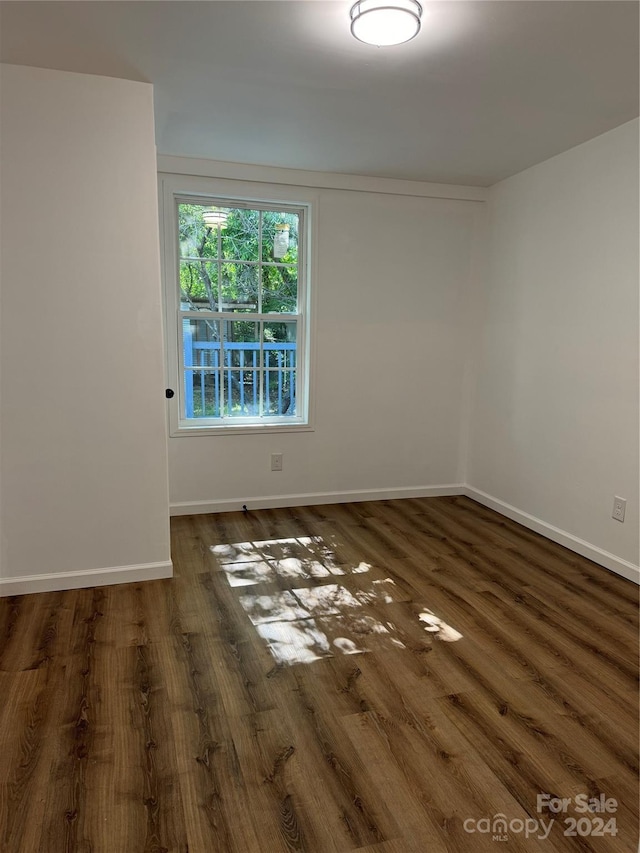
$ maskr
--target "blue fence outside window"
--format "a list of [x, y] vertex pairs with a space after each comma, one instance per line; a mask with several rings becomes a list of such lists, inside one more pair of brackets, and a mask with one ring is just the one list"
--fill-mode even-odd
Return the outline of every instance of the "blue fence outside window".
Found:
[[[265, 416], [295, 415], [295, 384], [297, 343], [291, 342], [263, 343], [264, 367], [260, 369], [259, 358], [261, 346], [259, 342], [224, 342], [224, 364], [220, 364], [222, 348], [220, 342], [194, 341], [191, 335], [184, 334], [184, 364], [185, 418], [218, 417], [222, 415], [255, 415], [259, 413], [260, 395], [260, 371], [264, 372], [263, 409]], [[222, 413], [222, 384], [225, 379], [225, 411]]]

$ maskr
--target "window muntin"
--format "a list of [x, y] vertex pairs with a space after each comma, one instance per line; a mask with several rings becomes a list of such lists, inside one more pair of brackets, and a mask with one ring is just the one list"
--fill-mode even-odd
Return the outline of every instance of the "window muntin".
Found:
[[204, 427], [302, 424], [306, 422], [304, 383], [305, 302], [304, 243], [306, 210], [303, 206], [209, 199], [177, 197], [179, 314], [179, 352], [181, 383], [179, 398], [181, 427]]

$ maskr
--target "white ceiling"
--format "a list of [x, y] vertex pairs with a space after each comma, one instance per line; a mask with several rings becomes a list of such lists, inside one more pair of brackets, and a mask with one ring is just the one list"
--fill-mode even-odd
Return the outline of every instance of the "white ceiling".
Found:
[[1, 2], [0, 52], [1, 61], [153, 82], [155, 90], [158, 153], [334, 172], [486, 186], [638, 116], [638, 3], [613, 0], [466, 0], [424, 1], [423, 30], [414, 41], [397, 47], [374, 48], [355, 41], [348, 31], [349, 0], [228, 0], [143, 2]]

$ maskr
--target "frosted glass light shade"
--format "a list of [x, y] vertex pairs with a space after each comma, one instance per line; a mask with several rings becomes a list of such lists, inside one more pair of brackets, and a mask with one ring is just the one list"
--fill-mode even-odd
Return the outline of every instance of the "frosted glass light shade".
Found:
[[203, 211], [203, 219], [207, 227], [212, 228], [220, 227], [224, 229], [229, 215], [228, 212], [222, 210], [213, 209]]
[[377, 46], [387, 46], [407, 42], [418, 34], [421, 24], [422, 6], [416, 0], [359, 0], [352, 7], [350, 11], [352, 35], [360, 41]]

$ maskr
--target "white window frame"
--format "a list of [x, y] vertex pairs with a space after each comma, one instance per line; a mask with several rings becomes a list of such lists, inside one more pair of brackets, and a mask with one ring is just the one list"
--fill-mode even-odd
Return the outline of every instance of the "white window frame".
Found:
[[[170, 436], [261, 434], [312, 430], [310, 389], [312, 366], [311, 360], [312, 318], [311, 284], [312, 256], [316, 242], [313, 233], [316, 218], [317, 194], [281, 186], [246, 183], [233, 180], [162, 174], [159, 178], [159, 188], [162, 273], [164, 292], [167, 385], [175, 392], [168, 402]], [[298, 286], [298, 314], [284, 314], [223, 313], [201, 310], [192, 313], [181, 311], [179, 279], [180, 252], [178, 234], [178, 206], [179, 202], [206, 203], [216, 205], [233, 204], [255, 209], [284, 206], [299, 209], [303, 212], [299, 238], [300, 252]], [[201, 319], [208, 318], [255, 321], [269, 319], [286, 322], [288, 317], [297, 319], [296, 416], [277, 416], [257, 418], [185, 418], [184, 381], [182, 365], [182, 317], [195, 316]]]

